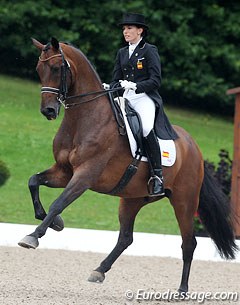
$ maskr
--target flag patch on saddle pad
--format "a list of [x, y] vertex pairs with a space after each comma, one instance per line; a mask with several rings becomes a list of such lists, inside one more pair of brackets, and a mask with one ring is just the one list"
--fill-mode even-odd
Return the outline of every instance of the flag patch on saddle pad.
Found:
[[169, 152], [167, 151], [163, 151], [162, 153], [162, 157], [167, 158], [169, 158]]
[[[175, 144], [173, 140], [166, 140], [158, 139], [161, 150], [161, 157], [162, 165], [165, 166], [171, 166], [175, 163], [176, 159], [176, 149]], [[129, 126], [125, 110], [124, 99], [122, 98], [117, 99], [117, 100], [120, 106], [121, 110], [122, 111], [126, 127], [129, 142], [131, 150], [132, 156], [134, 157], [137, 149], [137, 145], [133, 135], [130, 127]], [[145, 161], [146, 162], [148, 161], [146, 157], [142, 157], [141, 161]]]

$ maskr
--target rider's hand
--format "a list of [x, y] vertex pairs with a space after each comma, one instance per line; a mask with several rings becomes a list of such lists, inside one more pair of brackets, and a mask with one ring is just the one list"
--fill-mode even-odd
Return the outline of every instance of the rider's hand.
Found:
[[106, 83], [102, 83], [102, 85], [105, 90], [109, 90], [110, 89], [110, 85]]
[[126, 90], [134, 90], [134, 92], [137, 88], [137, 87], [136, 83], [129, 81], [125, 80], [121, 80], [119, 81], [120, 83], [122, 88], [124, 88]]

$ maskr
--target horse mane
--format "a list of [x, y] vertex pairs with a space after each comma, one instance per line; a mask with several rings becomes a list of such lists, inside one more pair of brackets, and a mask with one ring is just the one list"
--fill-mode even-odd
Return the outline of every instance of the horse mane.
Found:
[[99, 82], [102, 83], [101, 79], [94, 66], [83, 52], [77, 47], [71, 43], [67, 42], [61, 42], [63, 41], [59, 42], [63, 44], [71, 47], [81, 54], [81, 55], [86, 61], [89, 65], [91, 69], [94, 73]]

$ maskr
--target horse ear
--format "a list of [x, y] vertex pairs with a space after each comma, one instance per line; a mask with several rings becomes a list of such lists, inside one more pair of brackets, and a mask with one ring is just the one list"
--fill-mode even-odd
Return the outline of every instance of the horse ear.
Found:
[[40, 43], [40, 42], [33, 38], [31, 38], [32, 40], [33, 45], [41, 51], [43, 50], [44, 46], [44, 45]]
[[51, 39], [51, 43], [53, 47], [55, 50], [59, 50], [59, 43], [57, 39], [53, 37]]

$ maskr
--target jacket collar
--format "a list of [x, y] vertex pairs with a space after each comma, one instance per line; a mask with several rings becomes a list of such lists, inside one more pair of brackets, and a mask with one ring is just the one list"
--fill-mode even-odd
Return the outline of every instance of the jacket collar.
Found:
[[142, 39], [138, 45], [137, 48], [143, 49], [145, 47], [146, 43], [144, 39]]
[[[142, 39], [137, 46], [136, 49], [138, 48], [143, 49], [145, 47], [146, 43], [147, 42], [143, 39]], [[127, 44], [124, 48], [125, 50], [129, 48], [129, 44]]]
[[146, 43], [144, 39], [143, 38], [135, 49], [131, 57], [129, 59], [129, 49], [128, 51], [129, 45], [125, 46], [124, 48], [125, 52], [124, 52], [125, 54], [124, 55], [125, 59], [124, 60], [132, 62], [133, 58], [135, 57], [137, 53], [145, 47]]
[[132, 55], [129, 59], [129, 61], [132, 61], [137, 55], [138, 57], [139, 52], [141, 52], [141, 50], [145, 47], [146, 43], [143, 39], [142, 39], [135, 49]]

